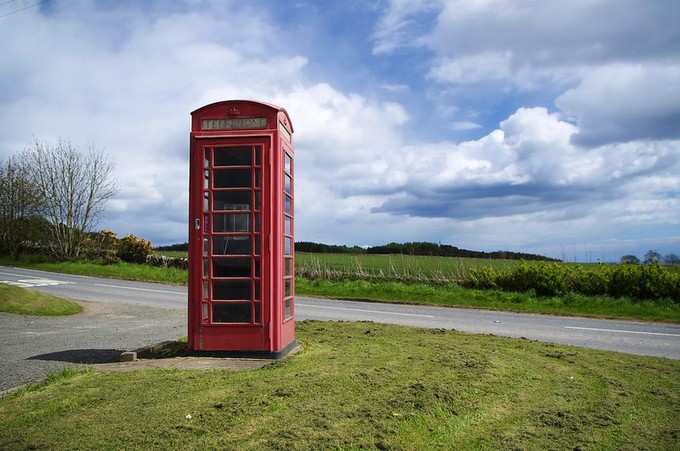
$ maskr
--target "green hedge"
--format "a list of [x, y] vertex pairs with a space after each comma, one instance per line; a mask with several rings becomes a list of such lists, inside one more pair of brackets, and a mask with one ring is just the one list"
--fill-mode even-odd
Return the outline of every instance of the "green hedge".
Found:
[[496, 289], [520, 292], [533, 291], [540, 296], [554, 296], [571, 292], [589, 295], [604, 295], [616, 297], [629, 297], [641, 299], [671, 299], [675, 302], [680, 302], [680, 273], [667, 270], [657, 264], [647, 265], [599, 265], [590, 267], [552, 263], [524, 263], [510, 269], [500, 269], [489, 267], [470, 270], [469, 277], [461, 284], [467, 287], [485, 289]]

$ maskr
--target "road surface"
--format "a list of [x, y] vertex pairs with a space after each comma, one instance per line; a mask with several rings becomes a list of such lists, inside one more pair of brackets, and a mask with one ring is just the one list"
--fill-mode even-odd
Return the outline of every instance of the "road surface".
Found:
[[[528, 339], [643, 355], [658, 356], [680, 360], [680, 325], [614, 320], [605, 320], [467, 309], [318, 299], [299, 296], [296, 303], [296, 318], [301, 319], [334, 320], [362, 320], [431, 328], [444, 328], [473, 333], [481, 333], [512, 337], [523, 337]], [[187, 304], [185, 287], [62, 274], [0, 266], [0, 282], [7, 282], [79, 300], [142, 306], [165, 309], [184, 310]]]

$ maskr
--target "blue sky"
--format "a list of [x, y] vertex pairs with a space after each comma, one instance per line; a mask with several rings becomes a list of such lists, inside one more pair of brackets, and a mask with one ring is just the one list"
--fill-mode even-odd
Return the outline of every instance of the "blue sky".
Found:
[[162, 244], [186, 240], [188, 112], [206, 103], [233, 98], [250, 98], [280, 104], [289, 110], [296, 129], [297, 187], [297, 240], [365, 245], [414, 240], [440, 241], [471, 249], [535, 252], [570, 260], [597, 259], [614, 260], [626, 253], [642, 254], [648, 249], [680, 253], [680, 32], [680, 3], [675, 1], [611, 0], [574, 1], [448, 0], [249, 1], [105, 2], [70, 0], [44, 1], [11, 0], [0, 5], [0, 158], [19, 152], [35, 138], [51, 142], [64, 137], [83, 149], [94, 143], [113, 158], [119, 191], [100, 225], [121, 234], [134, 233]]

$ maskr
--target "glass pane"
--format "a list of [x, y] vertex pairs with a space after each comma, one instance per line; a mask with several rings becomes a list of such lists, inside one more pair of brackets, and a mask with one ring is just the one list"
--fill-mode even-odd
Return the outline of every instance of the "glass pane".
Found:
[[213, 214], [213, 232], [249, 232], [249, 226], [250, 214]]
[[210, 228], [209, 225], [209, 214], [204, 214], [203, 217], [203, 233], [205, 233], [205, 234], [209, 233]]
[[285, 218], [284, 216], [284, 234], [287, 235], [292, 235], [292, 220], [291, 218], [286, 216]]
[[213, 255], [249, 255], [251, 252], [251, 244], [250, 237], [246, 236], [238, 236], [234, 237], [213, 237]]
[[260, 187], [261, 180], [260, 179], [260, 171], [258, 170], [256, 171], [255, 172], [255, 187]]
[[203, 256], [208, 256], [209, 252], [209, 242], [208, 238], [204, 238], [203, 241]]
[[290, 238], [284, 238], [284, 255], [291, 255], [292, 253], [292, 239]]
[[239, 166], [241, 165], [248, 166], [252, 165], [251, 148], [249, 147], [227, 147], [225, 148], [215, 148], [214, 157], [214, 166]]
[[255, 210], [260, 210], [261, 200], [261, 192], [259, 191], [255, 191]]
[[286, 175], [285, 174], [284, 181], [284, 192], [291, 194], [291, 184], [292, 184], [290, 176]]
[[202, 289], [203, 299], [208, 299], [209, 297], [209, 286], [208, 281], [203, 281], [202, 284]]
[[203, 320], [207, 320], [208, 318], [209, 308], [207, 303], [203, 303], [202, 306], [202, 318]]
[[213, 170], [213, 184], [215, 188], [249, 188], [251, 185], [251, 173], [250, 169], [231, 169], [227, 170]]
[[255, 227], [254, 231], [259, 232], [260, 230], [260, 215], [259, 213], [255, 213]]
[[259, 258], [255, 258], [255, 277], [260, 277], [260, 260]]
[[257, 235], [255, 237], [255, 255], [260, 255], [260, 249], [261, 251], [260, 244], [260, 237], [261, 236]]
[[205, 189], [209, 188], [209, 170], [205, 170], [204, 172], [204, 176], [203, 187]]
[[251, 312], [250, 303], [213, 303], [213, 323], [219, 322], [220, 323], [250, 323]]
[[290, 174], [291, 172], [291, 165], [292, 161], [290, 157], [287, 153], [284, 153], [284, 168], [285, 172]]
[[213, 280], [213, 300], [251, 300], [251, 280]]
[[260, 303], [256, 303], [254, 304], [255, 310], [255, 322], [261, 322], [261, 305]]
[[251, 258], [215, 258], [213, 261], [213, 277], [251, 277]]
[[285, 276], [290, 276], [294, 275], [294, 262], [292, 258], [286, 258], [284, 263], [285, 269]]
[[258, 280], [256, 281], [254, 281], [255, 289], [255, 295], [254, 299], [256, 300], [260, 300], [260, 281]]
[[285, 195], [284, 198], [284, 212], [288, 214], [292, 214], [292, 199], [287, 195]]
[[285, 318], [287, 319], [291, 317], [292, 315], [292, 299], [286, 299], [285, 302]]
[[288, 297], [292, 296], [292, 279], [284, 279], [284, 297]]
[[215, 191], [213, 194], [213, 206], [215, 210], [249, 210], [251, 201], [251, 191]]
[[261, 165], [261, 148], [260, 146], [256, 146], [255, 149], [255, 163], [257, 166]]
[[204, 160], [203, 165], [204, 163], [204, 168], [209, 168], [210, 164], [210, 151], [209, 149], [205, 149], [204, 154]]
[[203, 259], [203, 277], [206, 278], [209, 276], [209, 263], [208, 259]]
[[203, 206], [203, 211], [205, 212], [209, 211], [209, 193], [207, 192], [204, 193]]

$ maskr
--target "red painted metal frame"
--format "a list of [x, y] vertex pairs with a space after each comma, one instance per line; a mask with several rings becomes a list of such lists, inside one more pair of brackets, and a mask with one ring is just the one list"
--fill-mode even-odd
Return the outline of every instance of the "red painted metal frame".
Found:
[[[276, 106], [252, 101], [232, 100], [207, 105], [191, 113], [190, 155], [189, 238], [189, 280], [188, 337], [190, 349], [197, 351], [227, 351], [263, 353], [278, 356], [290, 348], [295, 341], [294, 297], [291, 303], [292, 316], [285, 319], [284, 288], [284, 162], [283, 153], [288, 152], [294, 165], [292, 138], [293, 128], [286, 110]], [[202, 285], [203, 193], [203, 156], [205, 147], [234, 145], [262, 145], [261, 166], [260, 249], [260, 283], [261, 323], [216, 323], [202, 321]], [[203, 119], [228, 119], [232, 118], [266, 118], [267, 124], [265, 129], [231, 130], [201, 130]], [[292, 208], [294, 208], [294, 188], [291, 187]], [[210, 270], [212, 275], [212, 256], [210, 256]], [[210, 221], [211, 236], [213, 217]], [[294, 260], [294, 248], [290, 254]], [[201, 226], [196, 229], [197, 219]], [[294, 219], [291, 227], [294, 234]], [[212, 237], [210, 247], [212, 252]]]

